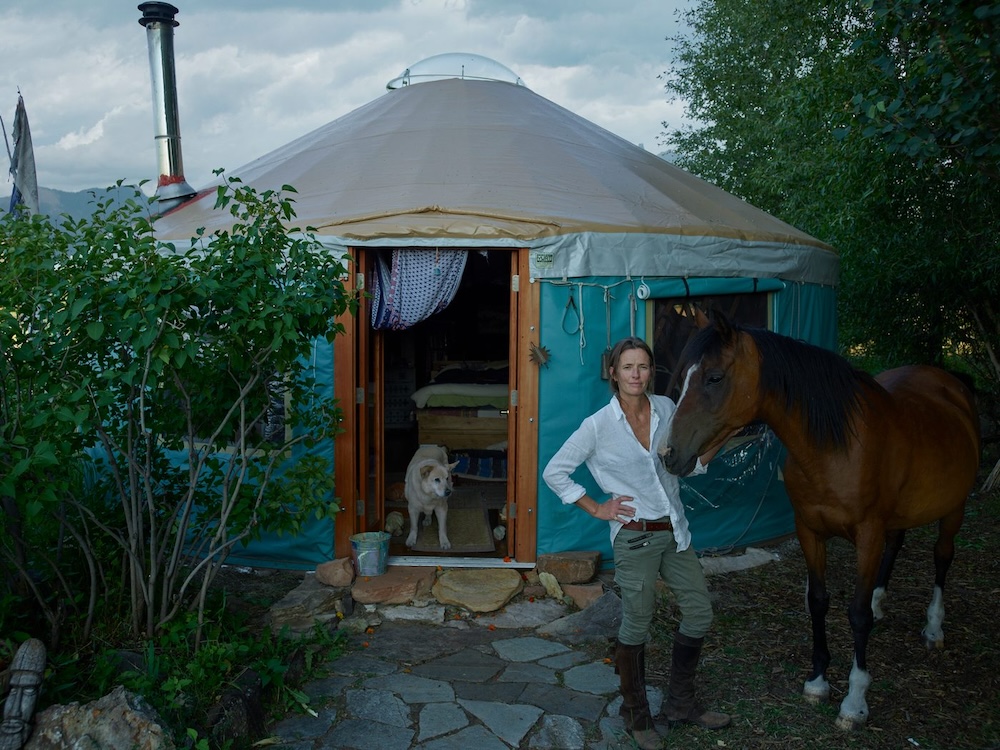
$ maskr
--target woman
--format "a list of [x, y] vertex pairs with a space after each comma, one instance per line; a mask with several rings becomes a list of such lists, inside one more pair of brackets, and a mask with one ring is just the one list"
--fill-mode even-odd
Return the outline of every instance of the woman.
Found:
[[[667, 473], [655, 449], [667, 434], [676, 405], [669, 398], [649, 393], [655, 371], [652, 351], [642, 339], [631, 337], [619, 341], [612, 350], [608, 369], [613, 394], [609, 404], [585, 420], [546, 465], [542, 478], [563, 503], [574, 504], [596, 518], [609, 521], [615, 561], [615, 580], [620, 589], [623, 606], [615, 657], [623, 701], [620, 713], [639, 748], [660, 748], [662, 740], [654, 727], [646, 696], [644, 653], [655, 606], [655, 582], [659, 574], [676, 595], [682, 618], [674, 640], [670, 680], [664, 713], [669, 723], [691, 722], [712, 730], [729, 725], [730, 716], [696, 706], [694, 678], [704, 639], [713, 617], [703, 570], [693, 548], [676, 477]], [[584, 487], [570, 477], [583, 462], [609, 499], [601, 503], [588, 495]], [[693, 473], [705, 473], [705, 465], [715, 454], [717, 447], [701, 457]]]

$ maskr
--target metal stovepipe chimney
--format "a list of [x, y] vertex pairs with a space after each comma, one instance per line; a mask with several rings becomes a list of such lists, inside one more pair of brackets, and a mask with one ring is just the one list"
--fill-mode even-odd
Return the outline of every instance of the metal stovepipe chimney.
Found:
[[137, 5], [143, 16], [139, 21], [146, 29], [151, 76], [154, 117], [154, 132], [158, 163], [158, 178], [155, 196], [158, 200], [161, 213], [182, 203], [195, 194], [195, 190], [187, 183], [184, 174], [179, 123], [173, 39], [173, 28], [179, 24], [174, 18], [179, 9], [167, 2], [145, 2]]

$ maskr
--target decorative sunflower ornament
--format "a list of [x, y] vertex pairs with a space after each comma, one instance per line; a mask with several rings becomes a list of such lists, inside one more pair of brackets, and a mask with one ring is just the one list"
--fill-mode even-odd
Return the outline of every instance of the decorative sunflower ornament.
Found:
[[539, 367], [543, 366], [547, 367], [550, 356], [550, 352], [546, 347], [534, 344], [533, 342], [529, 342], [529, 359]]

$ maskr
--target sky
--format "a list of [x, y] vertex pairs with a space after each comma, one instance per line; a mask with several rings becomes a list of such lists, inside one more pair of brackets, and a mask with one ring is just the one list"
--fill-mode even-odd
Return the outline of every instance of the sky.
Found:
[[[229, 172], [381, 96], [390, 95], [385, 85], [413, 64], [440, 53], [469, 53], [489, 57], [515, 72], [531, 90], [655, 154], [663, 150], [663, 132], [683, 124], [683, 105], [669, 99], [660, 76], [669, 68], [672, 47], [668, 39], [681, 32], [677, 0], [173, 0], [179, 11], [174, 35], [180, 131], [185, 178], [195, 189], [209, 185], [219, 167]], [[39, 186], [68, 191], [107, 187], [120, 179], [128, 183], [151, 180], [146, 192], [154, 190], [157, 169], [148, 45], [136, 0], [34, 0], [0, 5], [0, 112], [9, 138], [20, 90], [29, 120]], [[3, 168], [0, 193], [9, 192], [10, 180]]]

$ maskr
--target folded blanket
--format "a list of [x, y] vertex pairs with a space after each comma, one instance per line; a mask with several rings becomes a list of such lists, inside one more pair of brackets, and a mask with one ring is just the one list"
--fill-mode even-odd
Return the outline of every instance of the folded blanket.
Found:
[[507, 477], [507, 457], [505, 451], [495, 451], [470, 449], [452, 453], [450, 457], [451, 461], [459, 463], [452, 472], [457, 476], [489, 481], [505, 481]]

